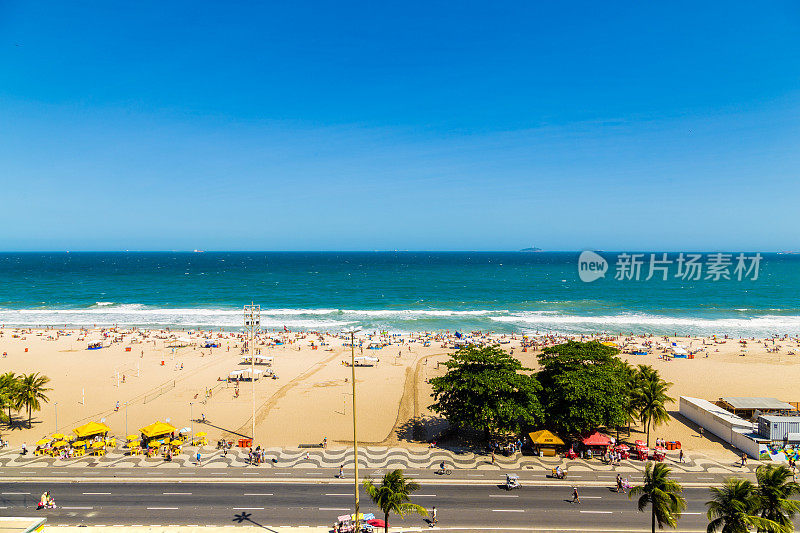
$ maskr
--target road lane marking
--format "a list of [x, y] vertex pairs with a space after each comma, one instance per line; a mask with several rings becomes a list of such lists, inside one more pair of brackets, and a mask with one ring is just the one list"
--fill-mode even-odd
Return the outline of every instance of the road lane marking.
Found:
[[516, 512], [522, 513], [526, 512], [522, 509], [493, 509], [490, 511], [495, 512]]
[[436, 497], [436, 494], [414, 494], [415, 497]]
[[110, 495], [113, 493], [109, 492], [84, 492], [81, 494], [86, 495]]
[[259, 472], [244, 472], [243, 475], [259, 475]]
[[3, 492], [0, 494], [5, 495], [29, 495], [32, 493], [28, 492]]
[[90, 510], [94, 508], [90, 506], [64, 506], [60, 508], [67, 510], [67, 509], [74, 510]]
[[498, 498], [517, 498], [520, 496], [516, 495], [489, 495], [489, 497]]
[[319, 510], [322, 511], [348, 511], [351, 509], [347, 508], [334, 508], [320, 507]]
[[353, 494], [347, 493], [326, 493], [325, 496], [342, 496], [346, 497], [353, 496]]
[[192, 495], [192, 493], [190, 492], [163, 492], [163, 495]]
[[150, 510], [179, 510], [179, 508], [177, 507], [148, 507], [145, 509]]
[[702, 515], [706, 513], [696, 512], [683, 512], [680, 514], [685, 515]]
[[233, 510], [262, 510], [265, 508], [263, 507], [234, 507]]
[[245, 493], [244, 496], [273, 496], [273, 493]]
[[580, 513], [589, 514], [612, 514], [612, 511], [587, 511], [581, 510]]
[[600, 496], [582, 496], [581, 499], [602, 499], [602, 497]]

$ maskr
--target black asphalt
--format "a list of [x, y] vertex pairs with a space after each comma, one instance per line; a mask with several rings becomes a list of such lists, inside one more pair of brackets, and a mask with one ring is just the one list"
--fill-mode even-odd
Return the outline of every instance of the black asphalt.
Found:
[[[346, 514], [353, 509], [352, 485], [291, 482], [287, 483], [217, 483], [173, 482], [121, 483], [110, 480], [105, 482], [3, 482], [0, 497], [0, 516], [46, 516], [50, 524], [77, 525], [198, 525], [324, 526], [332, 524], [337, 515]], [[510, 492], [493, 485], [423, 484], [411, 500], [427, 508], [437, 507], [440, 525], [445, 528], [527, 528], [554, 531], [599, 531], [646, 530], [649, 526], [649, 515], [638, 512], [634, 501], [605, 487], [580, 487], [581, 503], [570, 503], [571, 488], [567, 486], [526, 486]], [[709, 498], [709, 488], [687, 488], [684, 493], [689, 507], [680, 524], [679, 531], [703, 531], [707, 523], [704, 504]], [[37, 511], [35, 507], [43, 490], [50, 490], [58, 505], [58, 509]], [[407, 527], [426, 527], [423, 517], [412, 515], [403, 520], [393, 517], [390, 523]], [[378, 511], [362, 491], [362, 512]]]

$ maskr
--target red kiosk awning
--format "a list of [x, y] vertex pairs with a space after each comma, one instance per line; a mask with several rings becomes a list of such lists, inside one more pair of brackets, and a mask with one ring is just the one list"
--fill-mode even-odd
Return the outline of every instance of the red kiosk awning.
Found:
[[606, 435], [603, 434], [597, 431], [595, 431], [590, 434], [582, 439], [582, 443], [586, 446], [608, 446], [612, 444], [612, 439]]

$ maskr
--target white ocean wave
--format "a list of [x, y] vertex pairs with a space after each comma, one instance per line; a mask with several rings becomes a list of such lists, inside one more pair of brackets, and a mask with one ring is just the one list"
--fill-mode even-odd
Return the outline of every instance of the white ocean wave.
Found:
[[[269, 329], [281, 328], [334, 330], [352, 325], [396, 331], [473, 329], [511, 331], [550, 331], [562, 333], [585, 333], [631, 331], [644, 333], [725, 334], [747, 336], [766, 336], [775, 333], [800, 334], [800, 316], [761, 314], [748, 317], [739, 315], [718, 318], [675, 316], [640, 313], [627, 313], [596, 315], [572, 315], [553, 310], [527, 311], [430, 309], [381, 309], [371, 310], [349, 309], [263, 308], [261, 314], [262, 327]], [[83, 326], [116, 324], [129, 326], [241, 328], [244, 311], [240, 308], [163, 308], [138, 304], [116, 304], [98, 301], [95, 305], [85, 308], [0, 309], [0, 324], [27, 326], [52, 325], [68, 325]]]

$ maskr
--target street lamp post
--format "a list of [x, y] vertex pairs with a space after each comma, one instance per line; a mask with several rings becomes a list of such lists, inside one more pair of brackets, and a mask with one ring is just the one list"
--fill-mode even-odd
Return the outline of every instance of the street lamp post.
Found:
[[252, 303], [244, 306], [244, 325], [249, 334], [248, 349], [251, 361], [251, 372], [252, 408], [252, 439], [255, 440], [255, 427], [256, 423], [255, 416], [255, 376], [254, 353], [254, 344], [255, 332], [260, 326], [260, 322], [261, 306]]
[[359, 498], [358, 469], [357, 425], [356, 418], [356, 385], [354, 341], [355, 333], [361, 330], [360, 328], [354, 327], [347, 330], [346, 333], [349, 333], [351, 338], [351, 368], [352, 390], [353, 416], [354, 453], [354, 488], [355, 510], [354, 521], [355, 527], [354, 529], [355, 533], [360, 533], [359, 512], [360, 505]]

